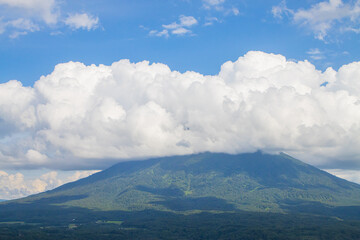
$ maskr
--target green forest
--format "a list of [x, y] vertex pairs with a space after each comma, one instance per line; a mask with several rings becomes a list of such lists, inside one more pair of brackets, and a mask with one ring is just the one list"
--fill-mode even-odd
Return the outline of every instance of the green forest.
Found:
[[[94, 240], [109, 239], [245, 239], [279, 240], [284, 239], [321, 239], [325, 240], [334, 239], [344, 240], [349, 239], [360, 239], [360, 221], [299, 214], [286, 214], [252, 213], [247, 212], [227, 214], [203, 213], [187, 215], [147, 211], [130, 214], [115, 212], [104, 212], [100, 214], [87, 216], [82, 214], [80, 219], [75, 218], [61, 224], [58, 220], [47, 222], [50, 218], [33, 217], [33, 222], [24, 223], [20, 221], [16, 222], [0, 222], [0, 232], [1, 240], [29, 239], [33, 240], [80, 239]], [[77, 215], [73, 212], [73, 218]]]

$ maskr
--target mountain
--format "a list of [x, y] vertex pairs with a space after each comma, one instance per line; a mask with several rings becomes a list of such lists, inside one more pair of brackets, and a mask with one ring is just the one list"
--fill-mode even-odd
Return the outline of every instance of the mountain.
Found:
[[261, 212], [304, 212], [335, 215], [345, 212], [352, 214], [358, 214], [358, 208], [354, 211], [350, 209], [360, 205], [360, 185], [346, 181], [293, 158], [285, 154], [272, 155], [259, 152], [254, 153], [233, 155], [221, 153], [206, 153], [192, 155], [164, 157], [140, 161], [123, 162], [113, 166], [108, 169], [81, 180], [64, 185], [54, 190], [10, 202], [12, 204], [31, 204], [38, 203], [56, 206], [88, 209], [96, 211], [137, 211], [150, 210], [168, 212], [197, 212], [201, 211], [232, 212], [239, 210]]
[[156, 158], [142, 161], [123, 162], [84, 179], [64, 185], [54, 190], [20, 199], [0, 203], [0, 237], [5, 240], [35, 239], [39, 240], [74, 239], [100, 240], [111, 239], [273, 239], [281, 240], [312, 239], [360, 239], [360, 186], [334, 176], [284, 154], [273, 155], [256, 153], [234, 155], [219, 153], [204, 153], [191, 155]]

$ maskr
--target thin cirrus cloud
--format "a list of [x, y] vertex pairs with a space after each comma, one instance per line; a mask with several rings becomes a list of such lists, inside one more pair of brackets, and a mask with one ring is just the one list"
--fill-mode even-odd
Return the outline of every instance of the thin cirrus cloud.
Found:
[[64, 24], [74, 30], [81, 29], [91, 30], [96, 29], [99, 23], [99, 19], [86, 13], [78, 13], [70, 14], [65, 18], [61, 10], [61, 5], [58, 0], [0, 0], [0, 8], [4, 8], [6, 10], [6, 14], [2, 18], [0, 24], [0, 34], [7, 32], [9, 32], [9, 38], [15, 38], [33, 32], [39, 31], [47, 28], [56, 29], [62, 28]]
[[316, 39], [325, 41], [331, 30], [339, 33], [348, 32], [353, 32], [358, 33], [359, 29], [360, 5], [360, 0], [345, 3], [341, 0], [330, 0], [328, 1], [323, 1], [313, 5], [307, 9], [300, 9], [296, 10], [290, 9], [286, 6], [286, 2], [282, 1], [278, 6], [274, 6], [272, 9], [273, 16], [277, 18], [283, 18], [283, 16], [287, 16], [291, 18], [294, 23], [305, 27], [312, 31]]
[[283, 56], [261, 52], [250, 52], [234, 62], [224, 62], [218, 75], [208, 76], [190, 71], [183, 73], [172, 71], [164, 64], [150, 64], [146, 61], [137, 63], [122, 60], [111, 65], [87, 66], [81, 63], [71, 62], [57, 65], [52, 73], [42, 77], [31, 87], [25, 87], [15, 80], [0, 85], [0, 168], [5, 169], [45, 168], [71, 170], [100, 169], [116, 162], [154, 156], [195, 153], [204, 151], [238, 153], [255, 151], [259, 149], [272, 153], [284, 151], [309, 163], [328, 169], [339, 169], [360, 168], [360, 86], [357, 80], [360, 76], [360, 62], [355, 62], [342, 66], [337, 72], [330, 67], [323, 73], [308, 61], [291, 62]]

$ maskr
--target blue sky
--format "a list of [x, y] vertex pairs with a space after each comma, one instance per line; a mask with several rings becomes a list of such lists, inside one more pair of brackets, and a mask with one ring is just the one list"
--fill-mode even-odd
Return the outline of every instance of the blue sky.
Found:
[[[302, 21], [295, 21], [293, 16], [287, 12], [274, 16], [273, 7], [284, 6], [292, 11], [308, 10], [321, 1], [297, 1], [293, 0], [281, 1], [244, 0], [240, 1], [215, 1], [212, 5], [200, 0], [196, 1], [176, 0], [163, 1], [159, 0], [118, 0], [114, 1], [80, 0], [78, 1], [57, 1], [51, 11], [58, 12], [59, 16], [56, 23], [48, 24], [42, 19], [32, 15], [20, 7], [12, 7], [5, 4], [0, 5], [0, 14], [4, 15], [3, 22], [20, 18], [29, 19], [39, 27], [32, 32], [25, 29], [26, 35], [12, 36], [17, 29], [9, 27], [0, 35], [0, 83], [15, 79], [30, 86], [43, 75], [50, 74], [56, 64], [71, 61], [78, 61], [88, 64], [109, 64], [120, 59], [129, 59], [134, 62], [145, 60], [164, 63], [170, 66], [173, 70], [183, 71], [191, 70], [206, 74], [216, 74], [225, 61], [234, 60], [251, 50], [259, 50], [264, 52], [281, 54], [290, 59], [302, 60], [307, 59], [321, 70], [331, 66], [336, 69], [341, 65], [359, 60], [359, 36], [355, 32], [339, 30], [341, 24], [348, 25], [347, 17], [333, 21], [326, 37], [321, 40], [316, 38], [316, 32], [307, 24]], [[159, 37], [149, 34], [151, 30], [163, 31], [162, 25], [178, 22], [181, 16], [192, 16], [198, 22], [188, 28], [191, 33]], [[98, 18], [98, 23], [92, 29], [68, 27], [63, 21], [70, 14], [85, 13], [94, 18]], [[349, 2], [351, 7], [355, 2]]]
[[176, 154], [187, 154], [205, 151], [239, 153], [260, 150], [271, 153], [285, 152], [306, 162], [352, 181], [360, 182], [360, 56], [360, 0], [102, 0], [0, 0], [0, 199], [16, 198], [46, 190], [93, 173], [119, 161]]

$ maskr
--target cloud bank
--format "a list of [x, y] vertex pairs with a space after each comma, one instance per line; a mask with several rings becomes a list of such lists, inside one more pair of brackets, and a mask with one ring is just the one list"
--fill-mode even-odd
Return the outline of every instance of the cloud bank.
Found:
[[207, 76], [191, 71], [180, 73], [163, 64], [150, 64], [146, 61], [137, 63], [121, 60], [110, 65], [86, 66], [81, 63], [70, 62], [57, 65], [51, 74], [42, 77], [31, 87], [23, 87], [20, 82], [13, 80], [0, 85], [0, 168], [32, 168], [45, 167], [55, 169], [100, 169], [121, 160], [178, 154], [187, 154], [205, 151], [238, 153], [255, 151], [259, 149], [272, 153], [284, 151], [309, 163], [329, 169], [360, 168], [360, 61], [343, 66], [337, 71], [330, 68], [323, 72], [319, 71], [308, 61], [290, 62], [284, 56], [257, 52], [250, 52], [236, 61], [223, 64], [218, 75]]

